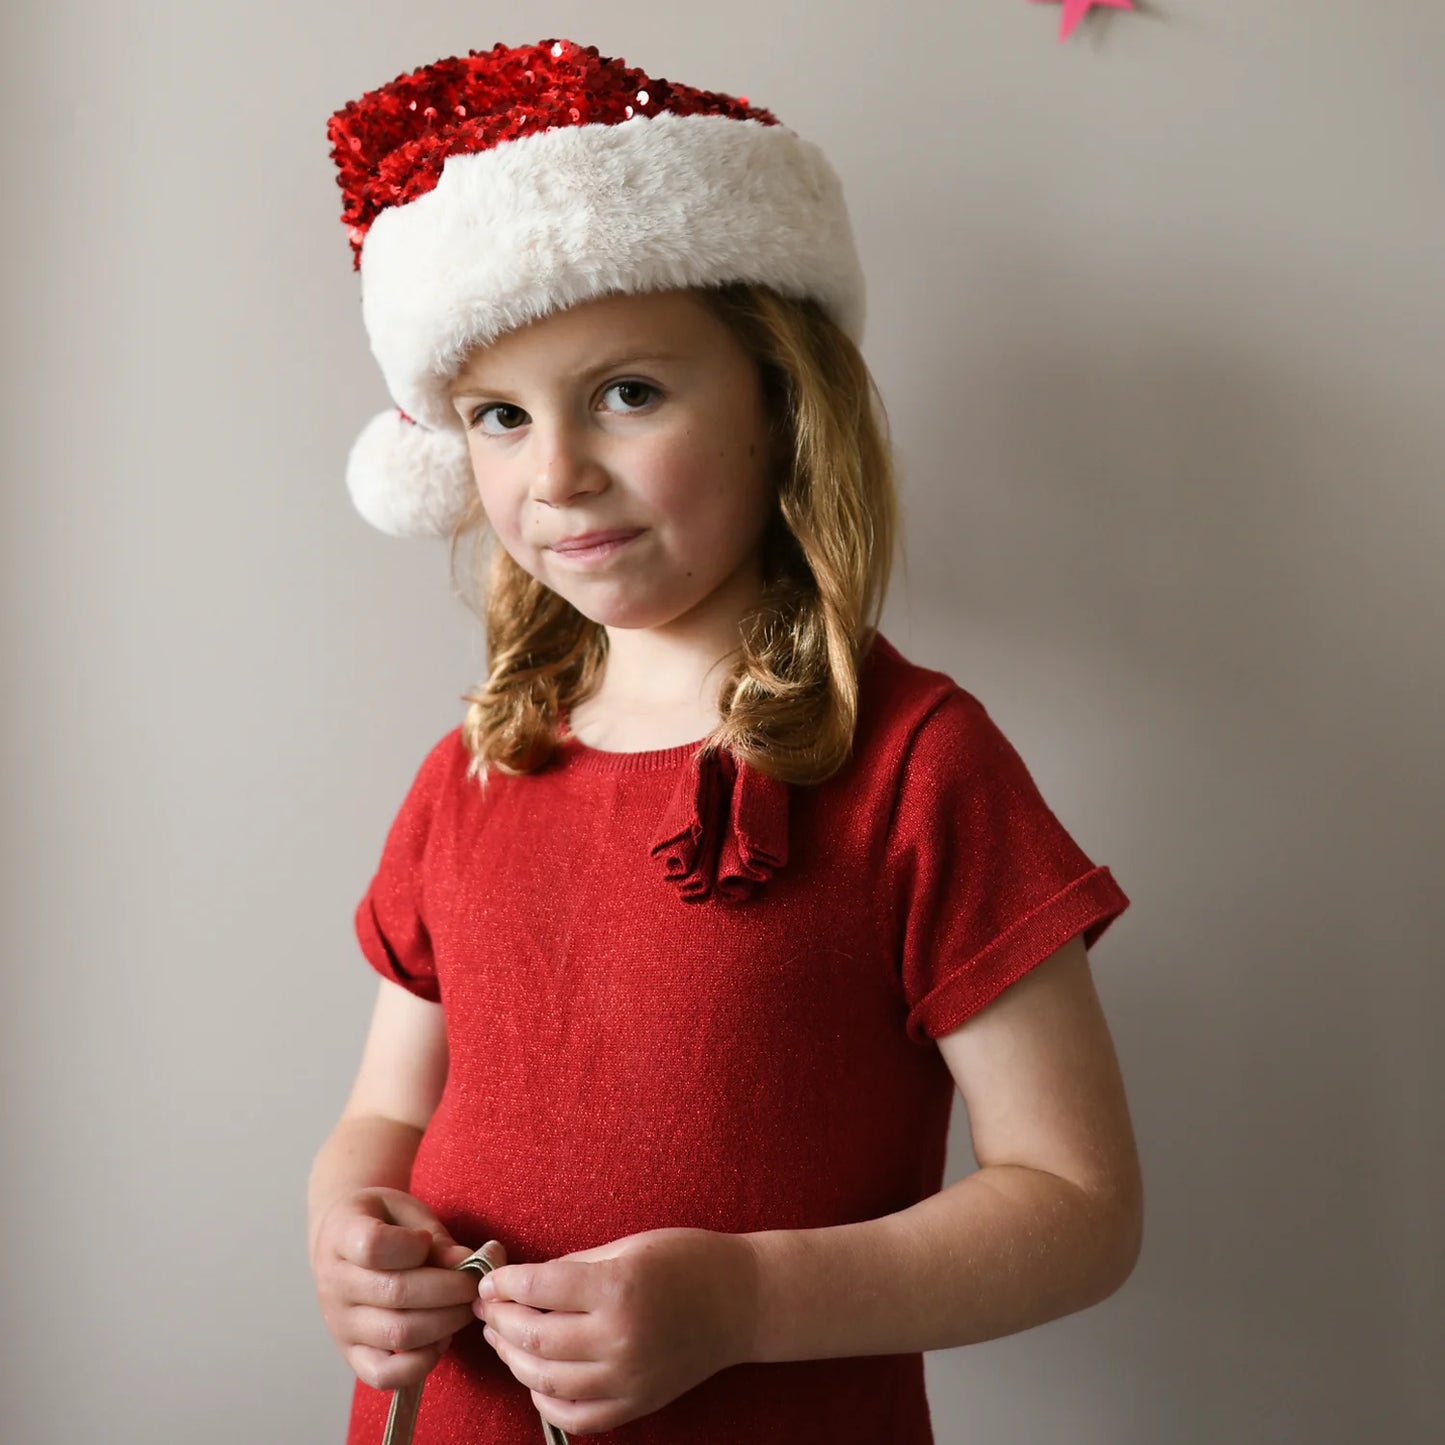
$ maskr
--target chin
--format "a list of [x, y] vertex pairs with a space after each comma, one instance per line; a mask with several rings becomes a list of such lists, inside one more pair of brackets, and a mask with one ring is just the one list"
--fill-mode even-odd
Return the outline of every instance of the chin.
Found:
[[638, 608], [584, 606], [569, 598], [576, 610], [593, 623], [609, 628], [624, 630], [646, 630], [662, 627], [673, 619], [666, 611], [659, 613]]
[[701, 598], [688, 599], [670, 604], [653, 599], [600, 598], [572, 595], [554, 588], [566, 601], [591, 622], [602, 626], [624, 630], [652, 630], [664, 628], [685, 616], [701, 602]]

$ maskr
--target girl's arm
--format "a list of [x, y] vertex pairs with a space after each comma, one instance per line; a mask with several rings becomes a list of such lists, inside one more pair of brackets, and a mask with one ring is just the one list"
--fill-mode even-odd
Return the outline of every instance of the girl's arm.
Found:
[[414, 1158], [427, 1125], [440, 1099], [449, 1063], [442, 1008], [382, 978], [359, 1070], [340, 1119], [314, 1159], [308, 1185], [308, 1247], [314, 1245], [317, 1224], [327, 1207], [341, 1195], [372, 1185], [407, 1190]]
[[339, 1197], [365, 1187], [384, 1187], [407, 1191], [411, 1168], [424, 1131], [411, 1124], [378, 1115], [352, 1115], [345, 1112], [315, 1157], [308, 1184], [308, 1254], [313, 1254], [318, 1223], [328, 1206]]
[[418, 1385], [438, 1362], [453, 1335], [473, 1321], [475, 1282], [456, 1268], [471, 1252], [451, 1239], [432, 1209], [408, 1192], [413, 1161], [445, 1083], [447, 1055], [441, 1007], [383, 978], [359, 1073], [341, 1118], [314, 1161], [308, 1187], [308, 1251], [324, 1322], [357, 1378], [378, 1391]]
[[763, 1362], [925, 1351], [958, 1346], [1012, 1334], [1089, 1307], [1117, 1291], [1133, 1271], [1143, 1240], [1142, 1179], [1120, 1071], [1081, 938], [1077, 936], [937, 1044], [965, 1098], [979, 1170], [908, 1209], [874, 1220], [818, 1229], [765, 1231], [742, 1235], [755, 1259], [752, 1361]]

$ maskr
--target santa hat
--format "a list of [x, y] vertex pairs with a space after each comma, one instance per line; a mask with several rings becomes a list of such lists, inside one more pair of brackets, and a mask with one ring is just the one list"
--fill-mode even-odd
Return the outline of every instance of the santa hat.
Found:
[[465, 433], [446, 391], [471, 348], [560, 309], [611, 293], [640, 293], [739, 281], [762, 283], [789, 297], [813, 297], [856, 343], [863, 339], [864, 283], [839, 179], [820, 150], [744, 99], [657, 79], [567, 40], [438, 59], [348, 103], [328, 123], [368, 336], [395, 407], [374, 416], [352, 444], [345, 477], [353, 502], [366, 521], [392, 536], [447, 535], [473, 487]]

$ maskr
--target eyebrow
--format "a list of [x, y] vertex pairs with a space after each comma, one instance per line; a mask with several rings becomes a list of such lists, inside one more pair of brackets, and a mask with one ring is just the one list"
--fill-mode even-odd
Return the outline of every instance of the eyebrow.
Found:
[[[648, 361], [678, 362], [688, 360], [683, 356], [663, 350], [649, 349], [629, 349], [594, 365], [589, 366], [570, 375], [567, 379], [576, 382], [586, 381], [612, 369]], [[507, 399], [506, 394], [494, 387], [479, 384], [473, 381], [454, 381], [448, 390], [449, 397], [454, 400], [466, 397], [486, 396]]]

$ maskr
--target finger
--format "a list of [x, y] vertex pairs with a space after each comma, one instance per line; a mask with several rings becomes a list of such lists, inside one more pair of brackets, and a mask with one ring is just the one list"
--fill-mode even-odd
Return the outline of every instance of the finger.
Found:
[[457, 1248], [457, 1242], [432, 1209], [419, 1199], [402, 1191], [378, 1189], [360, 1192], [352, 1201], [350, 1223], [354, 1229], [358, 1218], [373, 1219], [383, 1228], [378, 1235], [388, 1249], [400, 1249], [400, 1257], [394, 1261], [388, 1256], [378, 1261], [381, 1267], [411, 1267], [423, 1261], [413, 1257], [416, 1245], [402, 1241], [421, 1239], [425, 1251], [424, 1258], [434, 1250]]
[[641, 1237], [640, 1235], [628, 1235], [588, 1249], [569, 1252], [556, 1258], [561, 1259], [588, 1262], [593, 1262], [616, 1257], [623, 1252], [622, 1247]]
[[522, 1263], [506, 1265], [492, 1271], [481, 1283], [491, 1286], [490, 1293], [479, 1285], [479, 1297], [513, 1301], [539, 1309], [585, 1311], [595, 1307], [601, 1301], [602, 1264], [557, 1259], [538, 1263]]
[[427, 1263], [436, 1267], [454, 1269], [477, 1254], [481, 1254], [493, 1269], [507, 1261], [505, 1248], [500, 1241], [493, 1239], [486, 1242], [479, 1251], [458, 1243], [443, 1226], [439, 1225], [432, 1231], [433, 1239]]
[[596, 1362], [602, 1358], [603, 1341], [599, 1340], [594, 1315], [561, 1311], [542, 1312], [518, 1304], [492, 1301], [476, 1307], [474, 1313], [485, 1310], [485, 1324], [493, 1333], [513, 1346], [538, 1359], [577, 1362]]
[[368, 1214], [358, 1213], [348, 1220], [339, 1235], [338, 1250], [342, 1258], [363, 1268], [375, 1270], [387, 1270], [416, 1268], [426, 1261], [434, 1243], [430, 1230], [392, 1224]]
[[451, 1262], [451, 1268], [459, 1268], [462, 1264], [467, 1264], [467, 1271], [475, 1287], [479, 1280], [507, 1262], [506, 1250], [500, 1241], [491, 1238], [477, 1250], [465, 1251]]
[[[434, 1232], [424, 1267], [456, 1271], [463, 1265], [479, 1256], [493, 1269], [506, 1262], [506, 1250], [499, 1240], [490, 1240], [478, 1250], [459, 1244], [444, 1232]], [[477, 1280], [479, 1276], [477, 1270], [469, 1268], [466, 1275], [474, 1294]]]
[[353, 1342], [388, 1351], [405, 1352], [432, 1346], [470, 1324], [471, 1316], [469, 1306], [455, 1306], [448, 1309], [389, 1310], [356, 1305], [350, 1312], [346, 1322], [346, 1333]]
[[611, 1367], [593, 1362], [556, 1361], [535, 1357], [492, 1332], [487, 1330], [493, 1337], [488, 1341], [518, 1381], [528, 1388], [562, 1400], [594, 1400], [609, 1398]]
[[401, 1270], [371, 1270], [343, 1261], [338, 1268], [340, 1273], [336, 1280], [336, 1293], [351, 1304], [406, 1310], [444, 1307], [464, 1304], [468, 1306], [475, 1302], [475, 1286], [471, 1276], [454, 1270], [432, 1267], [419, 1267]]
[[547, 1396], [537, 1391], [529, 1391], [530, 1397], [541, 1419], [556, 1430], [564, 1438], [594, 1434], [611, 1430], [638, 1417], [639, 1412], [634, 1403], [624, 1398], [607, 1398], [582, 1401], [565, 1400]]
[[392, 1352], [364, 1344], [354, 1344], [346, 1349], [345, 1356], [356, 1376], [374, 1389], [386, 1391], [422, 1381], [438, 1362], [443, 1352], [439, 1344], [404, 1352]]
[[427, 1265], [439, 1268], [454, 1270], [473, 1253], [470, 1249], [453, 1241], [434, 1241], [427, 1260]]
[[492, 1267], [493, 1272], [498, 1268], [507, 1264], [507, 1252], [504, 1245], [496, 1239], [490, 1239], [483, 1244], [480, 1252]]

